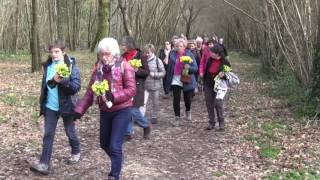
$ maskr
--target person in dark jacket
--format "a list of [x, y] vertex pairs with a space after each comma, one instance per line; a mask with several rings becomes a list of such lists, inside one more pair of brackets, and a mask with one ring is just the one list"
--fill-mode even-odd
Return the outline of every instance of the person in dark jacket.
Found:
[[225, 78], [223, 70], [225, 64], [226, 65], [230, 67], [231, 67], [229, 61], [224, 58], [224, 54], [223, 50], [221, 46], [215, 46], [211, 48], [209, 48], [210, 52], [211, 53], [209, 58], [206, 63], [204, 75], [203, 77], [204, 81], [204, 90], [207, 109], [209, 117], [209, 126], [205, 129], [207, 130], [211, 130], [215, 128], [216, 118], [214, 110], [215, 112], [216, 110], [217, 117], [219, 124], [219, 131], [223, 131], [225, 127], [223, 104], [223, 100], [221, 99], [216, 99], [216, 97], [217, 93], [214, 91], [214, 87], [215, 83], [214, 79], [217, 75], [221, 78]]
[[[40, 161], [30, 166], [32, 171], [35, 171], [46, 175], [50, 173], [49, 166], [52, 153], [54, 137], [59, 117], [62, 117], [66, 134], [68, 137], [71, 148], [71, 156], [68, 163], [75, 163], [79, 161], [80, 157], [80, 143], [76, 131], [73, 117], [74, 111], [74, 105], [72, 101], [72, 96], [76, 94], [80, 89], [81, 85], [79, 68], [75, 65], [75, 60], [64, 53], [65, 47], [64, 43], [60, 41], [54, 41], [49, 47], [50, 54], [48, 60], [43, 65], [44, 72], [41, 85], [40, 106], [40, 116], [44, 114], [44, 133], [41, 158], [40, 156]], [[55, 67], [58, 64], [66, 64], [71, 73], [70, 77], [62, 77], [56, 72]]]
[[127, 130], [125, 137], [124, 137], [126, 141], [128, 141], [132, 139], [133, 135], [133, 122], [136, 122], [139, 126], [143, 128], [144, 132], [143, 138], [148, 139], [150, 134], [151, 130], [149, 123], [143, 112], [142, 114], [142, 112], [144, 108], [144, 99], [145, 83], [146, 79], [149, 74], [149, 70], [148, 63], [146, 59], [142, 57], [142, 53], [140, 49], [136, 48], [135, 42], [133, 38], [129, 36], [125, 36], [122, 40], [122, 47], [124, 51], [122, 55], [123, 58], [128, 62], [133, 59], [140, 59], [142, 64], [142, 66], [138, 68], [134, 68], [135, 73], [136, 87], [136, 94], [134, 97], [133, 102], [133, 106], [131, 109], [132, 117], [132, 121], [130, 121]]
[[229, 60], [228, 57], [228, 53], [226, 48], [224, 44], [224, 39], [223, 38], [219, 38], [218, 44], [222, 47], [224, 54], [224, 55], [227, 60]]
[[[119, 180], [123, 161], [123, 150], [122, 152], [123, 139], [130, 120], [131, 120], [131, 108], [133, 104], [132, 98], [133, 98], [136, 92], [136, 88], [133, 68], [121, 57], [118, 42], [113, 38], [104, 38], [99, 43], [97, 48], [98, 60], [93, 71], [87, 90], [83, 98], [77, 104], [75, 108], [76, 115], [76, 119], [79, 119], [93, 103], [95, 98], [100, 110], [100, 147], [104, 150], [111, 160], [111, 170], [108, 175], [108, 179], [112, 179]], [[103, 96], [96, 96], [91, 87], [97, 81], [107, 80], [109, 85], [109, 89]], [[113, 106], [108, 106], [108, 102], [112, 102]]]

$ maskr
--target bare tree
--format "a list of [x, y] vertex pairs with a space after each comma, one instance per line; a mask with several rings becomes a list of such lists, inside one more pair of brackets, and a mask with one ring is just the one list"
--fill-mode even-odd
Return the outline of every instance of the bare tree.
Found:
[[186, 29], [185, 34], [188, 39], [190, 38], [190, 36], [192, 25], [197, 18], [200, 12], [202, 11], [203, 7], [196, 9], [194, 5], [195, 1], [194, 0], [190, 1], [188, 1], [184, 0], [182, 6], [182, 16], [185, 23]]
[[121, 11], [123, 23], [123, 26], [126, 33], [126, 35], [131, 36], [132, 36], [132, 31], [130, 26], [129, 25], [128, 10], [128, 1], [126, 0], [118, 0], [119, 7]]
[[41, 56], [40, 52], [39, 39], [39, 33], [38, 10], [38, 4], [37, 0], [32, 0], [32, 19], [31, 34], [32, 36], [30, 42], [30, 47], [32, 56], [32, 60], [31, 71], [34, 72], [39, 70], [40, 68]]
[[62, 40], [66, 39], [64, 37], [64, 19], [65, 17], [64, 12], [64, 8], [63, 8], [65, 3], [63, 2], [67, 2], [69, 1], [60, 0], [56, 0], [57, 14], [58, 18], [57, 19], [57, 29], [58, 39]]

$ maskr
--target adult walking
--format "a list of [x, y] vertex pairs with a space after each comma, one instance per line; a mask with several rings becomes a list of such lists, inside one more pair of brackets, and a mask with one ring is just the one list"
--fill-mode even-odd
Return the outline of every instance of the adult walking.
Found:
[[[183, 92], [184, 101], [185, 105], [186, 113], [186, 120], [191, 121], [191, 100], [194, 94], [194, 91], [197, 86], [197, 83], [195, 78], [195, 74], [198, 69], [196, 61], [191, 51], [187, 49], [187, 41], [183, 39], [179, 39], [176, 43], [175, 48], [177, 48], [170, 53], [165, 88], [169, 91], [173, 91], [173, 105], [175, 117], [173, 124], [173, 126], [178, 126], [181, 124], [180, 103], [181, 96], [181, 92]], [[181, 62], [181, 56], [188, 56], [192, 61], [189, 63], [185, 63]], [[183, 80], [183, 72], [187, 72], [187, 79]]]
[[[107, 154], [111, 161], [111, 170], [108, 175], [108, 179], [112, 179], [119, 180], [123, 159], [123, 152], [122, 150], [123, 138], [131, 118], [131, 108], [133, 104], [132, 98], [133, 98], [136, 92], [136, 88], [133, 68], [122, 58], [120, 56], [120, 51], [118, 43], [114, 38], [104, 38], [99, 43], [97, 49], [98, 59], [94, 69], [85, 95], [77, 105], [75, 109], [76, 115], [76, 119], [80, 118], [95, 101], [98, 103], [100, 111], [100, 146]], [[105, 80], [108, 81], [109, 89], [103, 96], [96, 96], [92, 89], [92, 85], [96, 82], [100, 82]], [[110, 108], [106, 102], [110, 102], [114, 103]]]

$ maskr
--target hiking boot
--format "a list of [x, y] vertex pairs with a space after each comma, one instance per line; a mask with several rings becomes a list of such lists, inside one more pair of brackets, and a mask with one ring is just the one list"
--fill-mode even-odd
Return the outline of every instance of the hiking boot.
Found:
[[80, 156], [81, 158], [80, 153], [77, 154], [72, 154], [70, 158], [68, 160], [68, 164], [74, 164], [80, 161]]
[[41, 174], [46, 175], [50, 174], [49, 167], [48, 165], [43, 163], [38, 162], [36, 163], [31, 165], [30, 170], [36, 172], [40, 173]]
[[187, 121], [191, 121], [192, 120], [191, 111], [186, 111], [186, 119]]
[[181, 119], [180, 116], [175, 116], [175, 118], [173, 122], [172, 121], [172, 126], [175, 127], [177, 127], [181, 125], [181, 121], [180, 123]]
[[158, 124], [158, 122], [157, 118], [151, 118], [150, 120], [152, 124]]
[[211, 130], [215, 128], [215, 125], [214, 124], [210, 124], [204, 129], [207, 130]]

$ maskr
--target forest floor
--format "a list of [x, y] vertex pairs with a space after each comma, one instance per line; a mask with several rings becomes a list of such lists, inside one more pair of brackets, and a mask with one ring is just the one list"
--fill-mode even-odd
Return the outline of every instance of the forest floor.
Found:
[[[173, 119], [172, 97], [168, 99], [161, 99], [159, 124], [153, 126], [151, 137], [148, 141], [142, 138], [143, 129], [135, 127], [134, 139], [124, 144], [124, 163], [122, 171], [122, 179], [168, 180], [185, 179], [205, 180], [214, 179], [320, 179], [319, 171], [320, 167], [320, 132], [317, 126], [306, 127], [304, 121], [295, 117], [285, 100], [272, 97], [273, 86], [272, 81], [266, 78], [260, 71], [260, 65], [259, 60], [232, 52], [231, 59], [233, 70], [240, 76], [241, 84], [238, 89], [230, 91], [225, 105], [226, 128], [225, 132], [208, 131], [204, 130], [208, 123], [208, 117], [202, 92], [195, 95], [192, 105], [192, 122], [184, 122], [181, 127], [172, 127], [170, 123]], [[52, 160], [53, 173], [47, 176], [42, 176], [29, 171], [29, 163], [37, 160], [41, 151], [43, 127], [43, 118], [38, 116], [38, 100], [40, 89], [41, 73], [30, 73], [30, 67], [29, 56], [15, 56], [1, 55], [0, 60], [0, 174], [0, 179], [105, 179], [110, 168], [110, 162], [106, 155], [99, 146], [99, 124], [97, 118], [97, 107], [93, 106], [81, 120], [78, 130], [81, 141], [82, 160], [77, 164], [67, 165], [64, 160], [70, 155], [70, 148], [60, 120], [55, 138]], [[85, 91], [92, 65], [95, 61], [95, 55], [84, 52], [77, 52], [78, 63], [82, 73], [82, 87], [81, 94]], [[185, 105], [181, 103], [182, 113]]]

